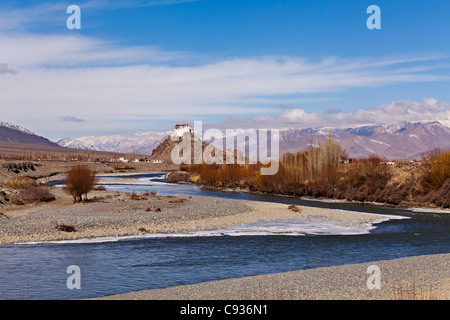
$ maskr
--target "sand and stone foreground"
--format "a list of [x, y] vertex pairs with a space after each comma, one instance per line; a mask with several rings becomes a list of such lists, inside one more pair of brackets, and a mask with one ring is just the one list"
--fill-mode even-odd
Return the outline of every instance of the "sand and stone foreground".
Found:
[[[299, 206], [296, 211], [290, 210], [288, 204], [197, 196], [176, 195], [172, 196], [133, 195], [111, 191], [100, 191], [89, 193], [93, 202], [74, 204], [71, 198], [58, 188], [53, 188], [52, 192], [57, 193], [57, 200], [46, 205], [31, 206], [0, 212], [0, 244], [69, 240], [103, 237], [116, 237], [158, 233], [170, 233], [235, 227], [254, 222], [292, 219], [317, 223], [331, 223], [337, 228], [351, 228], [374, 224], [384, 217], [374, 214], [369, 214], [340, 210]], [[56, 228], [62, 225], [74, 227], [77, 232], [64, 232]]]
[[[436, 254], [357, 264], [312, 269], [265, 275], [206, 282], [197, 284], [171, 287], [163, 289], [153, 289], [103, 297], [97, 299], [112, 300], [295, 300], [299, 299], [314, 300], [448, 300], [450, 296], [450, 254]], [[374, 265], [379, 268], [380, 282], [380, 289], [373, 288], [376, 283], [373, 277], [377, 274], [367, 268]], [[372, 285], [372, 289], [368, 289], [368, 282]]]
[[[180, 195], [174, 196], [140, 196], [139, 200], [131, 199], [129, 194], [101, 191], [93, 194], [95, 199], [92, 203], [72, 204], [70, 197], [61, 195], [56, 202], [47, 205], [4, 211], [1, 217], [0, 234], [0, 244], [35, 241], [49, 241], [111, 236], [122, 236], [143, 233], [177, 232], [230, 227], [261, 220], [290, 219], [313, 221], [332, 221], [339, 226], [354, 226], [376, 223], [380, 216], [339, 210], [307, 207], [299, 207], [299, 212], [290, 210], [286, 204]], [[285, 273], [224, 280], [193, 285], [145, 291], [105, 297], [104, 299], [147, 299], [151, 300], [236, 299], [386, 299], [394, 298], [448, 299], [450, 283], [449, 254], [440, 254], [325, 268], [296, 271]], [[367, 279], [371, 276], [366, 272], [369, 265], [379, 266], [381, 274], [381, 289], [368, 290]], [[59, 231], [55, 229], [55, 223], [73, 225], [78, 231], [73, 233]], [[157, 207], [162, 210], [157, 212]]]

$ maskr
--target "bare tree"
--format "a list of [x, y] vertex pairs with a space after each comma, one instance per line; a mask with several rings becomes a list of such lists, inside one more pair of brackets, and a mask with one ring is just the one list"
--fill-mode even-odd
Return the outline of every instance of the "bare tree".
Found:
[[96, 181], [96, 173], [86, 166], [79, 165], [73, 167], [68, 171], [67, 175], [64, 180], [65, 187], [68, 193], [70, 193], [73, 197], [74, 202], [82, 202], [82, 195], [84, 194], [86, 200], [88, 192], [92, 190], [95, 185]]

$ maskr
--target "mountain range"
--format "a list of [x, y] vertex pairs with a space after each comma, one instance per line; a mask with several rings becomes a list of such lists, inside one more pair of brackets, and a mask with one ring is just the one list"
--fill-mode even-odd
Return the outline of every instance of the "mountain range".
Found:
[[301, 148], [306, 149], [311, 141], [311, 136], [320, 136], [324, 137], [331, 133], [334, 138], [348, 154], [350, 158], [365, 158], [371, 155], [376, 155], [383, 156], [389, 160], [405, 160], [420, 159], [423, 154], [430, 150], [435, 148], [446, 149], [450, 149], [450, 128], [438, 122], [417, 123], [405, 122], [393, 125], [391, 124], [386, 125], [366, 126], [355, 128], [336, 129], [330, 128], [289, 130], [280, 133], [280, 152], [291, 152]]
[[[364, 158], [374, 154], [382, 156], [389, 160], [402, 160], [419, 159], [422, 154], [434, 148], [450, 149], [450, 128], [438, 122], [415, 123], [403, 122], [395, 125], [385, 125], [365, 126], [353, 128], [322, 128], [288, 129], [280, 130], [280, 153], [293, 152], [303, 149], [307, 149], [312, 137], [326, 137], [331, 133], [333, 137], [346, 151], [351, 158]], [[91, 136], [74, 139], [64, 139], [57, 141], [58, 145], [65, 147], [93, 150], [109, 151], [122, 153], [135, 152], [142, 154], [151, 155], [153, 151], [160, 143], [164, 141], [171, 132], [141, 132], [141, 133], [95, 137]], [[248, 130], [236, 130], [238, 136], [248, 136]], [[240, 144], [237, 148], [244, 148]], [[248, 145], [248, 140], [244, 143]]]
[[62, 139], [55, 142], [60, 146], [69, 148], [102, 151], [107, 151], [121, 153], [135, 153], [143, 155], [151, 155], [153, 151], [160, 143], [166, 139], [170, 132], [137, 132], [139, 133], [134, 133], [119, 135], [95, 136], [87, 136], [74, 139], [70, 138]]
[[59, 145], [43, 137], [39, 136], [28, 130], [24, 128], [17, 125], [2, 121], [0, 121], [0, 141], [15, 143], [29, 144], [34, 145], [54, 147], [59, 147]]
[[[338, 142], [351, 158], [364, 158], [374, 154], [382, 156], [389, 160], [401, 160], [420, 159], [422, 154], [434, 148], [450, 149], [450, 128], [439, 122], [430, 122], [420, 123], [403, 122], [395, 125], [385, 125], [365, 126], [353, 128], [322, 128], [288, 129], [280, 130], [280, 153], [293, 152], [307, 149], [312, 137], [326, 137], [331, 133], [334, 139]], [[154, 131], [104, 136], [89, 136], [77, 138], [68, 138], [53, 142], [19, 126], [6, 122], [0, 121], [0, 141], [56, 147], [60, 146], [65, 148], [123, 153], [137, 153], [143, 155], [151, 155], [158, 146], [164, 142], [173, 131], [165, 132], [154, 132]], [[238, 136], [248, 136], [249, 130], [236, 130]], [[249, 142], [244, 140], [244, 145], [235, 146], [242, 150]], [[225, 149], [230, 147], [224, 145]]]

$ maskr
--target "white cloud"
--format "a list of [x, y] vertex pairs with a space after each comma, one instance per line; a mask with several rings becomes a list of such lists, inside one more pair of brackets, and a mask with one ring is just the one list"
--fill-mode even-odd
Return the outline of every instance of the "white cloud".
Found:
[[[444, 76], [433, 73], [433, 66], [440, 58], [436, 56], [428, 56], [346, 60], [334, 57], [316, 61], [290, 56], [267, 56], [235, 58], [203, 62], [198, 57], [178, 52], [168, 52], [151, 46], [123, 47], [95, 38], [78, 35], [38, 35], [26, 33], [0, 34], [0, 61], [8, 64], [8, 69], [19, 71], [15, 74], [5, 74], [0, 77], [2, 105], [9, 107], [2, 110], [2, 117], [11, 121], [18, 118], [36, 122], [31, 129], [40, 132], [48, 129], [48, 122], [41, 119], [57, 119], [57, 115], [69, 114], [89, 120], [89, 124], [96, 125], [95, 118], [101, 119], [102, 123], [121, 117], [130, 123], [137, 118], [171, 119], [189, 116], [265, 114], [259, 121], [277, 121], [280, 125], [308, 123], [312, 124], [341, 122], [360, 123], [367, 121], [389, 120], [389, 107], [384, 107], [379, 111], [373, 109], [352, 114], [339, 113], [324, 115], [309, 113], [299, 107], [288, 110], [279, 117], [269, 116], [267, 107], [304, 99], [302, 94], [335, 92], [343, 89], [373, 87], [418, 82], [449, 80]], [[409, 118], [423, 115], [413, 103]], [[443, 107], [430, 99], [425, 106], [429, 109]], [[424, 63], [418, 73], [416, 68], [420, 63]], [[407, 69], [409, 63], [414, 64], [414, 68]]]
[[3, 2], [0, 5], [0, 30], [9, 32], [16, 31], [32, 30], [38, 27], [58, 25], [64, 25], [68, 16], [66, 10], [70, 5], [77, 4], [82, 10], [89, 10], [90, 15], [107, 10], [112, 10], [132, 8], [138, 8], [156, 6], [164, 6], [195, 2], [199, 0], [111, 0], [90, 0], [73, 2], [69, 0], [57, 1], [56, 0], [22, 7], [14, 7], [12, 8]]
[[325, 114], [309, 113], [302, 109], [298, 108], [286, 108], [281, 115], [249, 118], [239, 118], [233, 117], [226, 121], [215, 124], [216, 127], [223, 128], [266, 128], [271, 129], [294, 128], [304, 128], [327, 127], [342, 128], [388, 124], [394, 124], [405, 121], [410, 122], [421, 122], [438, 121], [450, 127], [450, 103], [446, 102], [439, 103], [437, 99], [433, 98], [426, 98], [419, 102], [407, 100], [393, 102], [368, 109], [361, 109], [355, 112], [344, 113], [341, 109], [340, 112], [325, 112]]
[[66, 122], [74, 122], [78, 123], [85, 122], [85, 120], [78, 118], [74, 116], [59, 116], [59, 120]]
[[7, 64], [0, 64], [0, 74], [16, 74], [17, 72], [17, 71], [10, 69]]

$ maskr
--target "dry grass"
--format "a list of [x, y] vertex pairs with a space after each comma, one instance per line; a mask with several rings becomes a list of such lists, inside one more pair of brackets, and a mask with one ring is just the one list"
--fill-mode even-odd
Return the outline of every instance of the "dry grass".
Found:
[[114, 169], [118, 171], [123, 171], [134, 170], [135, 168], [125, 163], [126, 164], [117, 164], [113, 166]]
[[50, 202], [56, 199], [54, 195], [50, 191], [47, 187], [35, 187], [28, 189], [21, 189], [18, 194], [14, 194], [11, 198], [11, 203], [15, 205], [22, 205], [31, 203], [42, 202]]
[[8, 180], [3, 181], [5, 186], [18, 190], [21, 189], [26, 189], [33, 188], [38, 186], [37, 182], [33, 179], [25, 176], [17, 176], [13, 178]]
[[393, 293], [390, 299], [393, 300], [450, 300], [450, 280], [446, 279], [440, 286], [434, 287], [427, 287], [419, 285], [414, 279], [411, 283], [403, 283], [397, 288], [395, 288]]
[[185, 199], [178, 199], [176, 200], [170, 200], [167, 202], [172, 203], [183, 203], [187, 200]]
[[132, 192], [129, 196], [130, 200], [148, 200], [148, 198], [147, 198], [145, 193], [140, 195], [134, 192]]
[[17, 190], [19, 191], [11, 196], [11, 203], [17, 205], [22, 205], [30, 203], [43, 202], [49, 202], [55, 200], [55, 197], [50, 191], [47, 187], [41, 186], [33, 179], [25, 176], [17, 176], [4, 182], [5, 185], [13, 189]]
[[430, 176], [431, 181], [433, 185], [437, 188], [441, 187], [450, 177], [450, 150], [444, 150], [439, 156], [435, 158], [431, 169]]
[[417, 162], [396, 162], [395, 168], [387, 165], [385, 160], [375, 155], [345, 163], [346, 153], [330, 137], [324, 142], [317, 142], [306, 151], [300, 151], [294, 154], [288, 153], [283, 155], [280, 160], [278, 172], [274, 175], [260, 175], [261, 164], [248, 165], [226, 164], [222, 165], [212, 164], [189, 165], [186, 170], [197, 177], [196, 183], [206, 187], [223, 188], [244, 188], [250, 191], [298, 196], [322, 197], [355, 201], [385, 203], [395, 205], [418, 206], [429, 205], [433, 207], [450, 208], [450, 151], [434, 152], [431, 158]]

